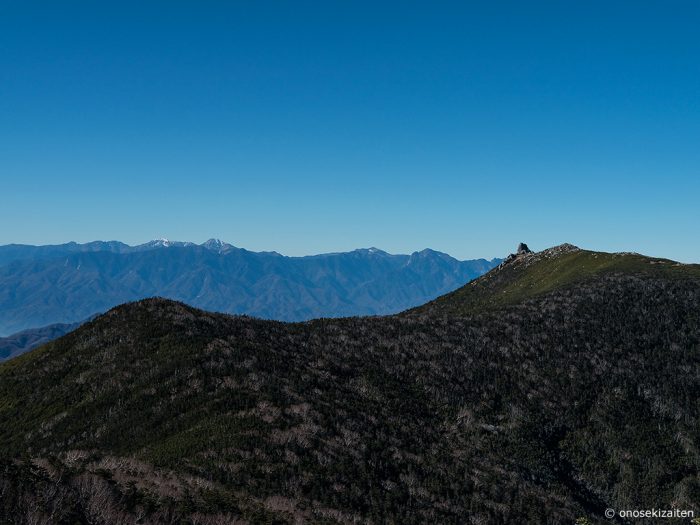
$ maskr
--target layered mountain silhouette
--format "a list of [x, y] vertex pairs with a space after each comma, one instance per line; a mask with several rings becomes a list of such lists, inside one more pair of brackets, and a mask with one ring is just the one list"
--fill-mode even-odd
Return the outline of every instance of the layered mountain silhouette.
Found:
[[61, 338], [0, 366], [0, 513], [11, 522], [92, 523], [445, 523], [522, 524], [625, 523], [605, 518], [605, 509], [682, 509], [700, 511], [700, 266], [628, 254], [599, 253], [565, 245], [534, 253], [524, 249], [478, 279], [423, 306], [393, 316], [318, 320], [291, 324], [210, 313], [168, 300], [151, 299], [119, 306]]
[[82, 322], [67, 324], [60, 323], [38, 328], [24, 330], [10, 336], [4, 337], [0, 337], [0, 361], [15, 357], [55, 339], [62, 336], [79, 327]]
[[53, 246], [0, 245], [0, 336], [57, 323], [74, 323], [122, 303], [154, 296], [169, 298], [210, 310], [288, 321], [299, 321], [313, 318], [393, 313], [425, 302], [460, 286], [494, 267], [500, 260], [459, 261], [443, 253], [427, 250], [407, 255], [393, 255], [374, 248], [304, 257], [286, 257], [274, 252], [253, 252], [213, 239], [201, 245], [162, 239], [134, 247], [118, 242], [71, 243]]

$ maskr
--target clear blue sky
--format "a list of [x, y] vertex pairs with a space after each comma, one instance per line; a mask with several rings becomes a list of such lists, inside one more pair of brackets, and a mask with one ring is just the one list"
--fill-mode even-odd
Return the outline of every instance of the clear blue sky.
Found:
[[114, 238], [135, 244], [159, 237], [200, 242], [214, 236], [252, 250], [274, 250], [293, 255], [375, 246], [397, 253], [431, 247], [461, 258], [503, 256], [523, 240], [536, 249], [564, 242], [607, 251], [629, 250], [700, 262], [700, 5], [697, 1], [617, 2], [314, 2], [294, 1], [40, 2], [0, 1], [0, 243], [48, 243]]

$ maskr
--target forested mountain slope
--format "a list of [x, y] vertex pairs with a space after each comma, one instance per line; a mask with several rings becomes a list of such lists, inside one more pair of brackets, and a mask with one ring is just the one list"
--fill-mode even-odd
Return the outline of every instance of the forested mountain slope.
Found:
[[[0, 366], [1, 513], [11, 523], [133, 523], [266, 523], [474, 523], [570, 524], [584, 516], [592, 523], [616, 523], [602, 517], [605, 509], [674, 508], [700, 510], [700, 280], [697, 267], [658, 262], [635, 255], [617, 255], [611, 271], [588, 271], [588, 262], [613, 256], [560, 248], [550, 252], [516, 258], [476, 281], [480, 294], [481, 310], [465, 288], [422, 309], [391, 317], [324, 320], [290, 324], [208, 313], [166, 300], [152, 299], [120, 306], [57, 341]], [[547, 271], [556, 279], [554, 286], [534, 286]], [[534, 290], [502, 300], [503, 290]], [[569, 257], [583, 257], [581, 271]]]

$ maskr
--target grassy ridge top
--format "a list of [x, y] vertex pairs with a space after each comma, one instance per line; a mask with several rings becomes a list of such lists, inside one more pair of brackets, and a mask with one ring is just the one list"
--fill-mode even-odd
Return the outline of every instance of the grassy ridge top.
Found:
[[567, 288], [575, 284], [611, 273], [663, 278], [700, 279], [700, 265], [679, 263], [671, 260], [645, 256], [635, 253], [611, 253], [583, 250], [571, 245], [562, 245], [539, 252], [519, 255], [455, 291], [410, 311], [414, 313], [437, 313], [449, 315], [466, 315], [507, 306], [550, 292]]

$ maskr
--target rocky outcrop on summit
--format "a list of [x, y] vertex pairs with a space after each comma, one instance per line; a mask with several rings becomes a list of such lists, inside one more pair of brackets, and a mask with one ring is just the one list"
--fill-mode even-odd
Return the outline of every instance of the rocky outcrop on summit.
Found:
[[528, 253], [532, 253], [532, 250], [530, 250], [527, 244], [521, 242], [518, 246], [516, 254], [519, 255], [527, 254]]
[[508, 264], [518, 260], [527, 261], [528, 264], [539, 260], [544, 257], [551, 257], [581, 250], [577, 246], [567, 243], [562, 244], [539, 252], [534, 252], [529, 249], [528, 245], [524, 243], [519, 243], [516, 253], [510, 253], [496, 269], [501, 269]]
[[569, 243], [566, 243], [541, 251], [540, 254], [551, 257], [552, 256], [560, 255], [568, 253], [582, 251], [579, 247]]
[[518, 246], [516, 252], [517, 253], [510, 253], [496, 269], [500, 269], [507, 264], [515, 260], [520, 257], [534, 253], [529, 248], [526, 243], [521, 242]]

